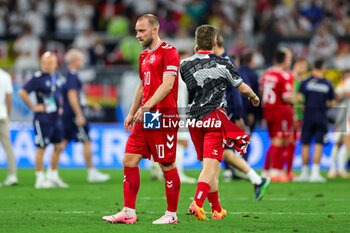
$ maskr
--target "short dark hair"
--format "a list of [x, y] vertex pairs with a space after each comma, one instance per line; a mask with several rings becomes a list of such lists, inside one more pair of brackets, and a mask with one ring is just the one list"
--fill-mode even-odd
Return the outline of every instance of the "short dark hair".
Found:
[[287, 54], [286, 53], [286, 52], [281, 49], [277, 49], [274, 53], [273, 58], [275, 63], [276, 62], [278, 64], [279, 64], [283, 63], [285, 59]]
[[325, 60], [323, 59], [316, 59], [313, 64], [313, 68], [316, 69], [322, 69], [322, 68], [325, 64]]
[[219, 34], [217, 36], [217, 47], [222, 48], [224, 47], [224, 41], [223, 37]]
[[248, 52], [244, 52], [240, 57], [240, 64], [243, 65], [248, 65], [251, 61], [253, 57], [254, 53], [251, 51], [246, 51]]
[[203, 25], [198, 27], [197, 28], [195, 34], [195, 41], [198, 49], [201, 50], [212, 50], [214, 46], [214, 43], [217, 39], [218, 30], [213, 26], [209, 25]]
[[144, 14], [146, 15], [141, 15], [143, 16], [139, 17], [137, 21], [139, 21], [143, 19], [148, 19], [149, 24], [153, 27], [158, 27], [159, 29], [159, 21], [158, 17], [152, 14]]

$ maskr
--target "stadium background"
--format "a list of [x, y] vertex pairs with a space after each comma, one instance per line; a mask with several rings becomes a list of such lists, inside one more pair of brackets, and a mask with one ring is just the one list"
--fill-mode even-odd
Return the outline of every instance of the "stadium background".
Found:
[[[93, 123], [91, 132], [95, 164], [99, 167], [120, 168], [127, 135], [122, 128], [121, 124], [131, 104], [133, 92], [138, 82], [137, 64], [138, 56], [142, 49], [135, 37], [134, 26], [138, 16], [147, 13], [154, 13], [160, 18], [160, 31], [161, 39], [173, 45], [179, 50], [193, 51], [194, 41], [194, 30], [197, 25], [207, 23], [217, 26], [224, 36], [226, 50], [231, 54], [239, 55], [246, 49], [255, 50], [254, 58], [257, 70], [260, 74], [271, 62], [272, 53], [278, 46], [285, 46], [291, 49], [295, 57], [306, 57], [311, 61], [320, 54], [313, 50], [313, 39], [317, 34], [317, 29], [322, 25], [328, 28], [330, 37], [336, 40], [338, 46], [322, 56], [327, 60], [328, 70], [326, 75], [336, 86], [341, 78], [341, 70], [348, 68], [350, 61], [349, 45], [350, 25], [350, 4], [346, 1], [307, 0], [303, 1], [281, 0], [223, 0], [219, 1], [207, 0], [119, 0], [91, 1], [43, 0], [34, 1], [28, 0], [0, 0], [0, 66], [11, 73], [14, 85], [13, 108], [11, 116], [11, 136], [19, 167], [33, 167], [35, 151], [33, 140], [33, 130], [31, 124], [32, 114], [19, 98], [16, 91], [27, 81], [38, 68], [40, 54], [47, 50], [55, 51], [62, 66], [65, 51], [74, 46], [84, 51], [87, 63], [80, 75], [86, 85], [85, 89], [89, 102], [101, 104], [102, 109], [97, 112], [87, 108], [87, 115]], [[262, 124], [253, 136], [252, 152], [249, 161], [255, 168], [261, 168], [265, 152], [269, 143], [265, 128]], [[62, 155], [60, 163], [61, 167], [84, 167], [81, 145], [73, 144]], [[185, 168], [197, 168], [201, 165], [196, 160], [193, 145], [189, 145], [184, 162]], [[330, 143], [326, 146], [321, 163], [322, 168], [328, 168], [330, 151], [333, 136], [330, 132]], [[294, 162], [295, 168], [299, 168], [301, 164], [299, 144]], [[6, 167], [5, 155], [1, 147], [0, 152], [0, 167]], [[148, 167], [150, 161], [143, 161], [141, 168]], [[323, 44], [319, 50], [329, 48], [329, 44]], [[49, 156], [45, 156], [45, 163], [49, 161]]]

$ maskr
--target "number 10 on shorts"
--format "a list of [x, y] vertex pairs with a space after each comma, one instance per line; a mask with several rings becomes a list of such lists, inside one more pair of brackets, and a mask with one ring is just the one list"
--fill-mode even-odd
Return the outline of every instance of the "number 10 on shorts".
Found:
[[160, 145], [156, 145], [156, 149], [158, 156], [158, 158], [164, 158], [164, 144], [158, 144]]

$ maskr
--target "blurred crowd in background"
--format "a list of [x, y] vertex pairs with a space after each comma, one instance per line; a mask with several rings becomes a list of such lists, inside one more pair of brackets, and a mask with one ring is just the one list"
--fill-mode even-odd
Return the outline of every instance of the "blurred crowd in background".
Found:
[[180, 51], [193, 51], [194, 41], [194, 31], [197, 25], [208, 24], [216, 26], [224, 37], [226, 50], [231, 55], [240, 56], [246, 51], [254, 51], [254, 66], [258, 70], [271, 65], [273, 52], [282, 46], [290, 48], [295, 58], [305, 57], [311, 62], [318, 58], [327, 59], [327, 68], [336, 70], [329, 77], [336, 85], [342, 76], [340, 71], [346, 69], [350, 61], [350, 2], [345, 0], [153, 0], [10, 0], [0, 0], [0, 67], [10, 70], [15, 84], [22, 85], [39, 66], [39, 57], [44, 51], [51, 50], [58, 56], [59, 64], [62, 65], [65, 52], [72, 47], [80, 48], [84, 53], [87, 64], [85, 71], [81, 76], [84, 81], [98, 85], [92, 92], [105, 92], [106, 88], [112, 88], [109, 92], [120, 94], [117, 101], [109, 101], [108, 105], [129, 104], [123, 97], [122, 85], [127, 85], [126, 89], [131, 88], [122, 80], [122, 76], [134, 76], [137, 71], [138, 56], [142, 49], [135, 37], [134, 25], [138, 17], [146, 13], [153, 13], [160, 18], [160, 33], [161, 39], [173, 45]]

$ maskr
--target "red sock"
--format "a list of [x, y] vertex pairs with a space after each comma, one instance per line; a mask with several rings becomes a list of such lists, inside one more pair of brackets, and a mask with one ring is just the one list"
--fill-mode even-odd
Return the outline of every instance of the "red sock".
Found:
[[266, 154], [265, 161], [263, 169], [265, 170], [269, 170], [271, 166], [271, 146], [270, 146], [267, 151]]
[[288, 146], [284, 146], [280, 148], [281, 157], [279, 161], [279, 167], [277, 167], [281, 170], [283, 170], [284, 166], [284, 164], [286, 164], [288, 160], [289, 154], [289, 148]]
[[207, 197], [211, 187], [210, 186], [210, 185], [204, 182], [198, 182], [197, 184], [197, 188], [194, 200], [199, 207], [203, 207], [203, 204], [206, 198]]
[[220, 213], [222, 209], [219, 201], [218, 191], [216, 191], [214, 192], [208, 193], [208, 200], [212, 208], [212, 212], [217, 211], [219, 213]]
[[129, 207], [127, 208], [135, 209], [136, 200], [140, 185], [140, 177], [139, 168], [137, 167], [124, 167], [124, 181], [123, 185], [124, 189], [124, 207]]
[[290, 174], [292, 171], [293, 162], [295, 151], [295, 145], [296, 144], [292, 143], [288, 146], [288, 153], [287, 168], [287, 174]]
[[178, 211], [177, 210], [179, 196], [180, 188], [180, 179], [178, 173], [177, 168], [175, 168], [169, 171], [165, 172], [164, 171], [165, 183], [165, 188], [167, 200], [167, 211], [174, 212]]
[[271, 144], [270, 150], [271, 148], [270, 152], [271, 160], [271, 168], [274, 169], [278, 169], [279, 171], [281, 164], [281, 162], [282, 158], [283, 158], [281, 153], [282, 151], [279, 147], [272, 145]]

